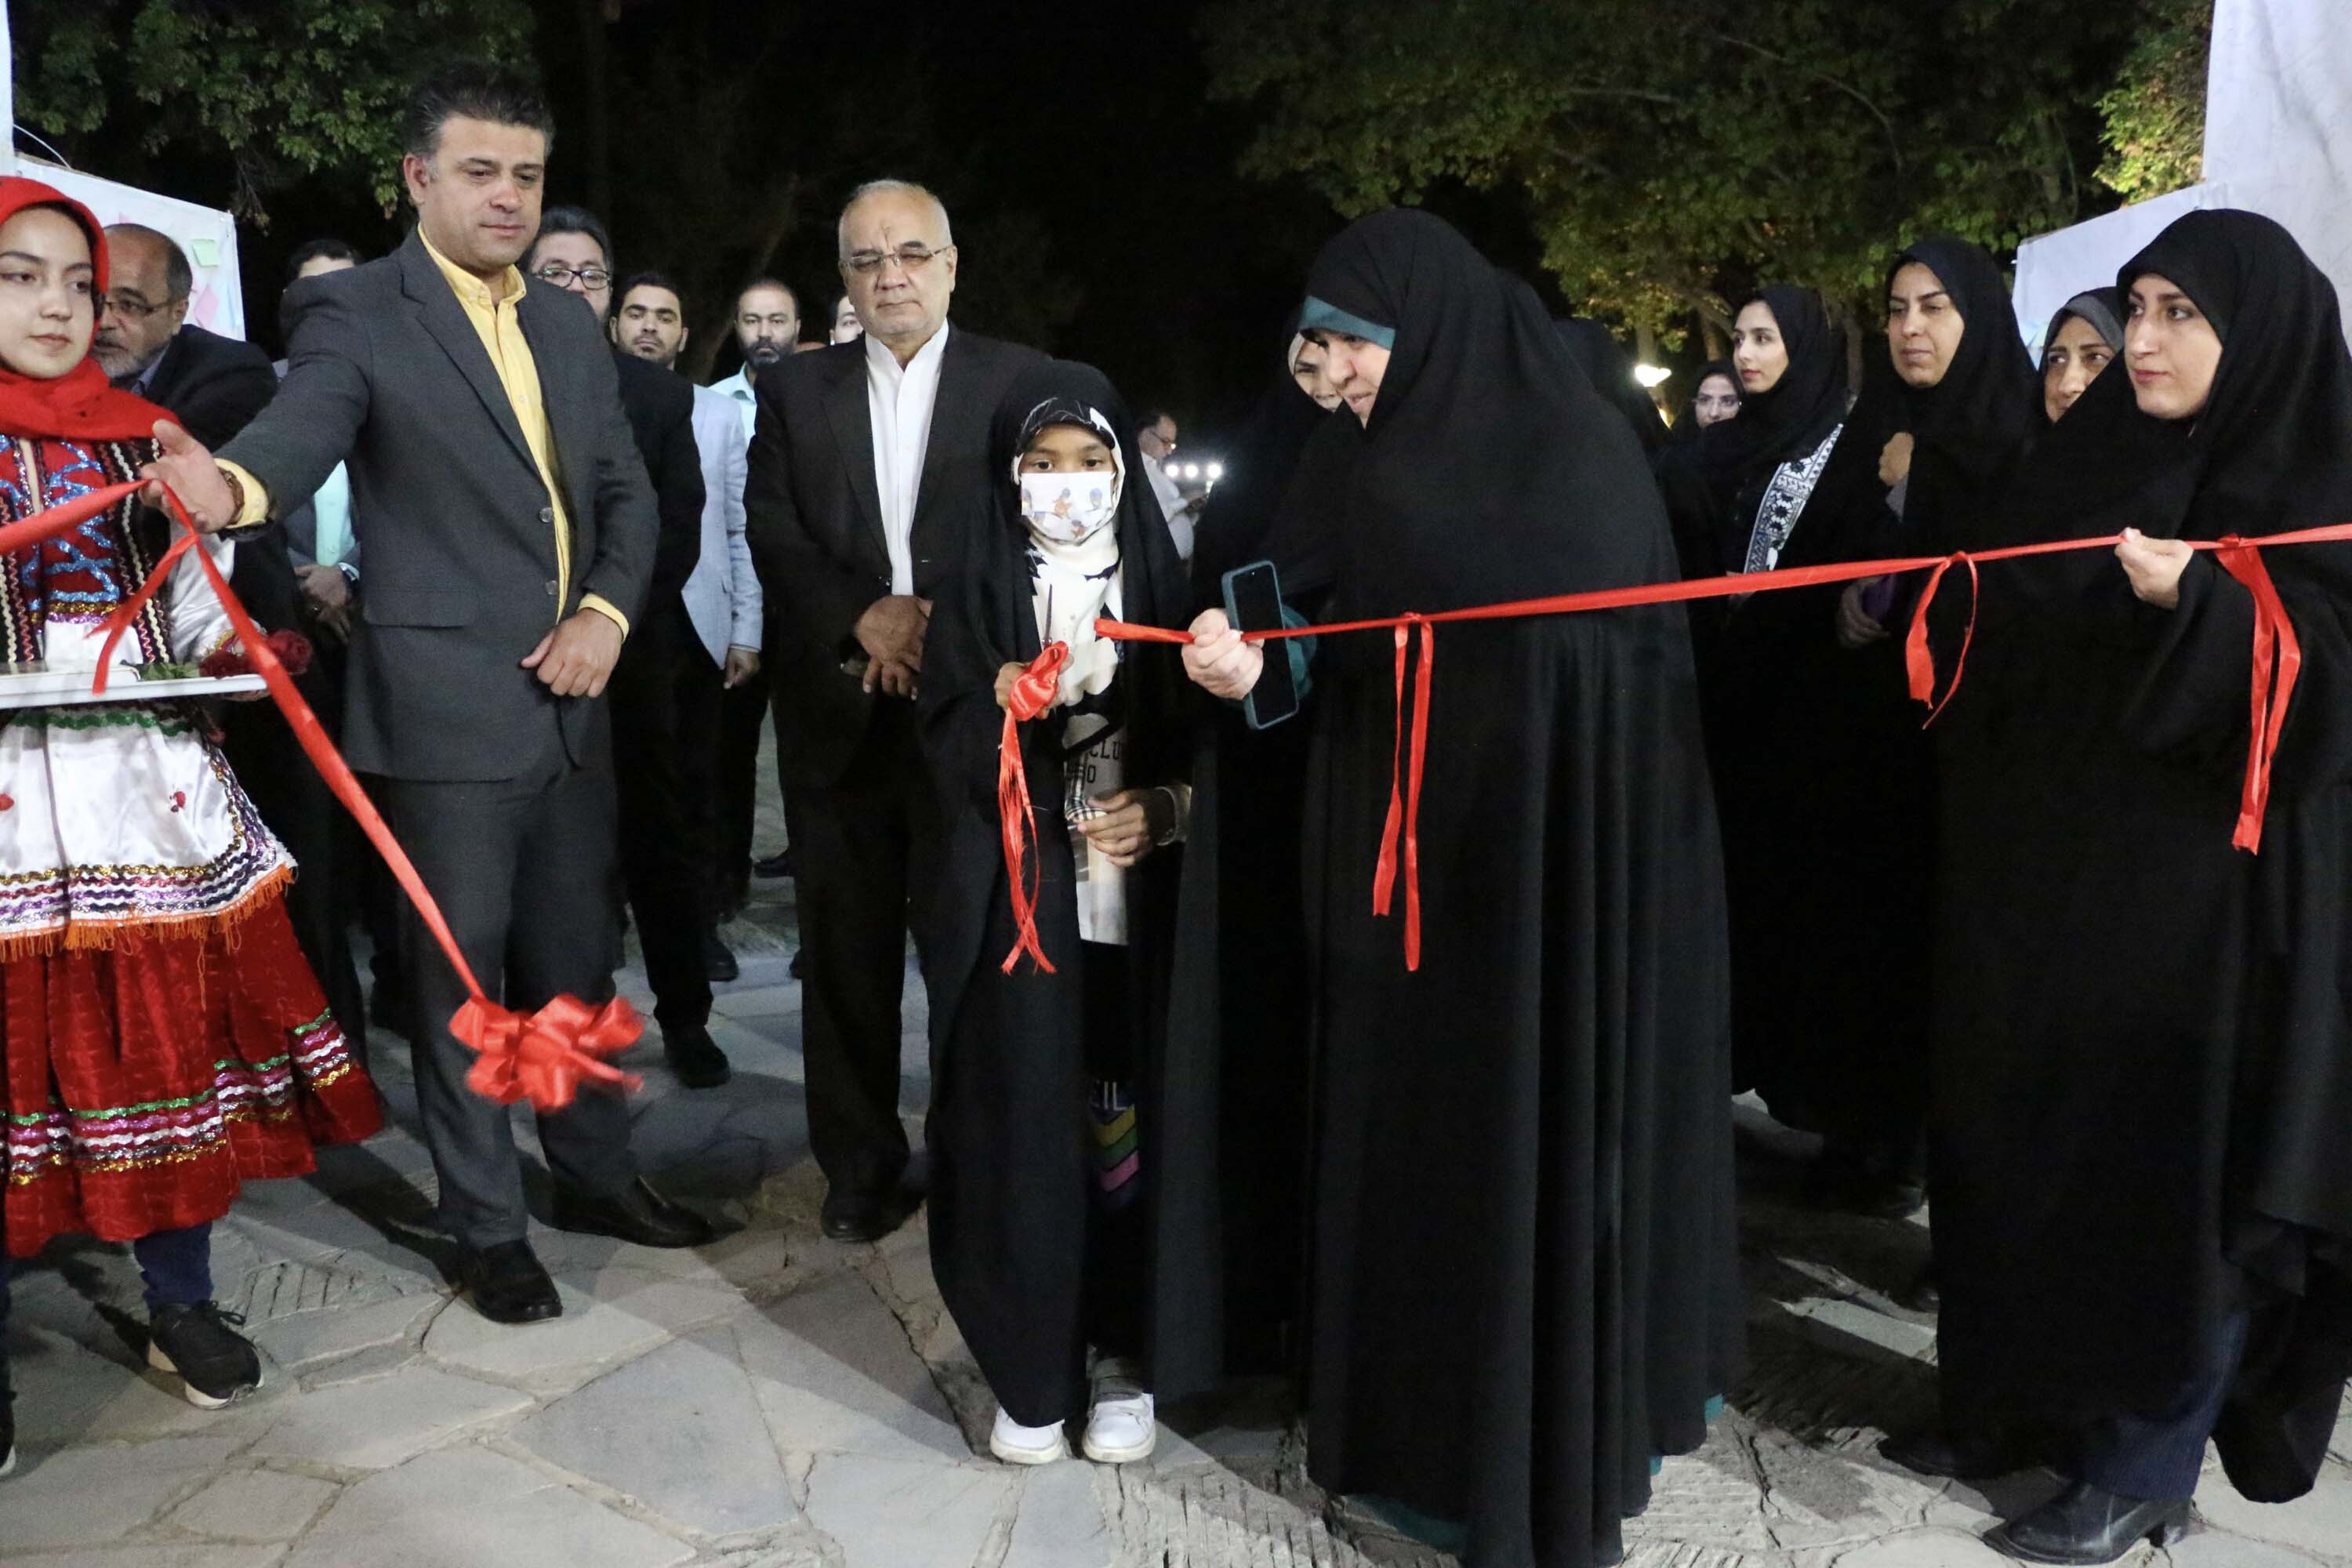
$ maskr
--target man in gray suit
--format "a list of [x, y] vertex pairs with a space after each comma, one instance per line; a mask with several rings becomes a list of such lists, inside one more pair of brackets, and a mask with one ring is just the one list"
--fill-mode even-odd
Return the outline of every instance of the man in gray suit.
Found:
[[[650, 581], [656, 530], [655, 500], [619, 401], [614, 360], [591, 314], [552, 286], [526, 282], [515, 264], [538, 230], [551, 118], [536, 91], [497, 67], [457, 66], [422, 85], [409, 105], [403, 170], [419, 227], [393, 257], [295, 286], [289, 299], [289, 368], [276, 402], [214, 459], [184, 437], [170, 439], [157, 466], [205, 525], [266, 521], [278, 497], [299, 502], [342, 460], [367, 536], [368, 585], [351, 649], [342, 745], [353, 768], [378, 775], [394, 829], [442, 906], [470, 965], [490, 994], [528, 1012], [566, 991], [593, 1002], [610, 996], [614, 949], [609, 916], [616, 839], [605, 684]], [[562, 1302], [528, 1243], [520, 1167], [508, 1113], [465, 1087], [473, 1055], [446, 1028], [465, 993], [411, 911], [403, 941], [420, 1023], [415, 1044], [420, 1106], [439, 1182], [442, 1222], [467, 1249], [463, 1273], [484, 1316], [516, 1322], [558, 1316]], [[538, 1126], [556, 1183], [556, 1226], [667, 1247], [708, 1240], [708, 1224], [655, 1194], [636, 1174], [621, 1100], [593, 1089]]]

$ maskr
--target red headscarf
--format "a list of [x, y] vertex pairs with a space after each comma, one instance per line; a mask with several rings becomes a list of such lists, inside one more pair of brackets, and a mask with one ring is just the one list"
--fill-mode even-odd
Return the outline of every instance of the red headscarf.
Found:
[[[0, 433], [9, 437], [101, 440], [131, 440], [151, 437], [156, 421], [169, 416], [164, 410], [132, 394], [114, 389], [93, 356], [87, 355], [61, 378], [31, 377], [0, 363]], [[95, 292], [101, 302], [109, 286], [109, 263], [103, 230], [89, 208], [37, 180], [0, 176], [0, 225], [26, 208], [43, 205], [58, 206], [82, 226], [89, 238], [95, 268]]]

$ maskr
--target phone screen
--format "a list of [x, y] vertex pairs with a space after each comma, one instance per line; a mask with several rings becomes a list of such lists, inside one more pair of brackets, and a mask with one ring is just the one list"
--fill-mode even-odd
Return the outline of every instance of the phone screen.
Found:
[[[1262, 562], [1231, 571], [1223, 578], [1223, 596], [1229, 622], [1241, 631], [1278, 630], [1284, 626], [1278, 579], [1272, 562]], [[1299, 696], [1287, 648], [1279, 642], [1265, 645], [1266, 657], [1260, 679], [1244, 702], [1245, 715], [1252, 728], [1265, 729], [1292, 717], [1298, 711]]]

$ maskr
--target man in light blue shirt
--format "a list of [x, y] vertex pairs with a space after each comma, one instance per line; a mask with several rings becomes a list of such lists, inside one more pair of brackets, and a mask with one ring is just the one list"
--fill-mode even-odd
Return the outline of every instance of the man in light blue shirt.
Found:
[[772, 279], [762, 279], [748, 286], [739, 294], [732, 326], [744, 365], [737, 374], [713, 384], [709, 390], [728, 397], [738, 408], [747, 447], [751, 436], [757, 410], [753, 389], [759, 371], [795, 353], [800, 329], [800, 314], [795, 293], [787, 285]]
[[[744, 488], [747, 477], [751, 405], [739, 405], [719, 387], [694, 389], [692, 425], [702, 471], [705, 495], [698, 560], [681, 594], [699, 649], [690, 651], [675, 678], [680, 763], [693, 840], [710, 879], [709, 910], [723, 911], [737, 862], [748, 858], [748, 846], [738, 851], [718, 820], [721, 725], [727, 703], [747, 688], [757, 688], [763, 710], [765, 681], [760, 677], [762, 596], [745, 537]], [[610, 331], [623, 351], [673, 370], [688, 339], [682, 297], [668, 277], [643, 271], [625, 280], [616, 290]], [[705, 934], [705, 958], [713, 982], [736, 979], [739, 964], [713, 924]], [[762, 315], [761, 331], [776, 331]], [[766, 291], [757, 285], [743, 299]]]
[[[740, 682], [731, 682], [722, 700], [718, 759], [716, 841], [720, 909], [738, 910], [748, 899], [751, 873], [773, 879], [790, 874], [789, 855], [782, 850], [754, 862], [751, 855], [756, 811], [758, 752], [770, 701], [766, 676], [756, 675]], [[730, 400], [737, 410], [747, 447], [756, 421], [755, 382], [761, 370], [781, 363], [796, 352], [801, 321], [796, 292], [778, 279], [762, 278], [743, 289], [738, 297], [731, 324], [744, 363], [741, 370], [707, 389]], [[736, 492], [740, 506], [741, 481], [738, 479]]]

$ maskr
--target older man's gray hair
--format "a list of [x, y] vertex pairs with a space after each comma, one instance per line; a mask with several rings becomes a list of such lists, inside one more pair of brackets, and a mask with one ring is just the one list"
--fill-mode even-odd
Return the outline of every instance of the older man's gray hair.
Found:
[[928, 188], [917, 183], [895, 178], [885, 178], [866, 182], [856, 188], [844, 206], [837, 226], [837, 248], [840, 258], [845, 260], [849, 253], [846, 227], [847, 216], [861, 203], [870, 197], [887, 195], [902, 195], [929, 204], [936, 216], [940, 237], [939, 248], [945, 248], [954, 244], [948, 213], [943, 203]]

